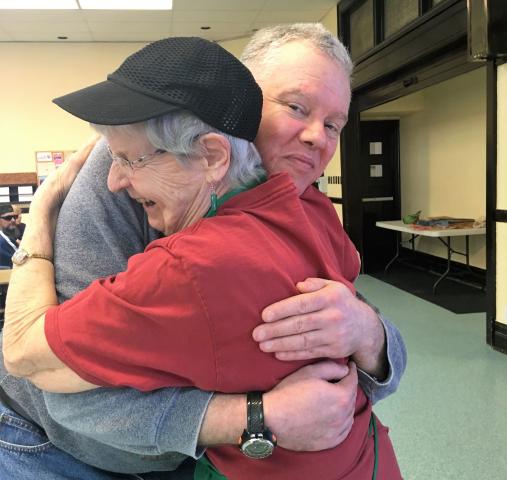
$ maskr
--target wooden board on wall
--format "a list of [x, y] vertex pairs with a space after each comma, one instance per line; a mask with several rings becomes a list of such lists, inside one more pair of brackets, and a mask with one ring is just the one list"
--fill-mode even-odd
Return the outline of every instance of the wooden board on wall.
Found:
[[21, 173], [6, 173], [0, 174], [0, 186], [14, 185], [31, 184], [37, 185], [37, 172], [23, 172]]

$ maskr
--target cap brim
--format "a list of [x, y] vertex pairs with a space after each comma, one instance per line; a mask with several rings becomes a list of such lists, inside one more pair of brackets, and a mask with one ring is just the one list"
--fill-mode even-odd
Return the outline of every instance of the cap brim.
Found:
[[165, 114], [180, 107], [173, 104], [156, 99], [129, 89], [111, 81], [108, 80], [54, 99], [54, 103], [73, 115], [88, 122], [101, 125], [122, 125], [140, 122]]

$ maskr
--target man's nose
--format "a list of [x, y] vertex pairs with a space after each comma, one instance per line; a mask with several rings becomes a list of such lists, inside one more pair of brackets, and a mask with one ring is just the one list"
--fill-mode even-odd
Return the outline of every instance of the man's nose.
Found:
[[130, 177], [128, 173], [125, 168], [119, 165], [113, 161], [109, 171], [108, 178], [107, 182], [108, 188], [111, 192], [115, 193], [127, 188], [130, 184]]
[[300, 135], [300, 140], [304, 143], [313, 148], [318, 149], [324, 149], [327, 143], [327, 138], [326, 134], [325, 127], [322, 123], [317, 121], [312, 122], [307, 124], [303, 130]]

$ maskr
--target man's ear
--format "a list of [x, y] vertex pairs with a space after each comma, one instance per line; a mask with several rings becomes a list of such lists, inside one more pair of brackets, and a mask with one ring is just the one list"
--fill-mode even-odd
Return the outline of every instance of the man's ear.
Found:
[[210, 183], [218, 184], [225, 176], [229, 168], [230, 164], [231, 147], [229, 141], [223, 136], [219, 134], [211, 132], [202, 136], [200, 140], [205, 152], [204, 155], [204, 160], [206, 164], [206, 180]]

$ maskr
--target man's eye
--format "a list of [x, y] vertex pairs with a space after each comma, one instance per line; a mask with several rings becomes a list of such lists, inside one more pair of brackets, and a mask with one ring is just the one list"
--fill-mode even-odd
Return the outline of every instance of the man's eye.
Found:
[[298, 113], [304, 113], [304, 108], [300, 105], [292, 103], [288, 103], [288, 107], [292, 110]]
[[329, 134], [335, 137], [339, 136], [341, 132], [341, 128], [337, 125], [332, 123], [326, 123], [325, 126], [325, 128], [331, 133]]

